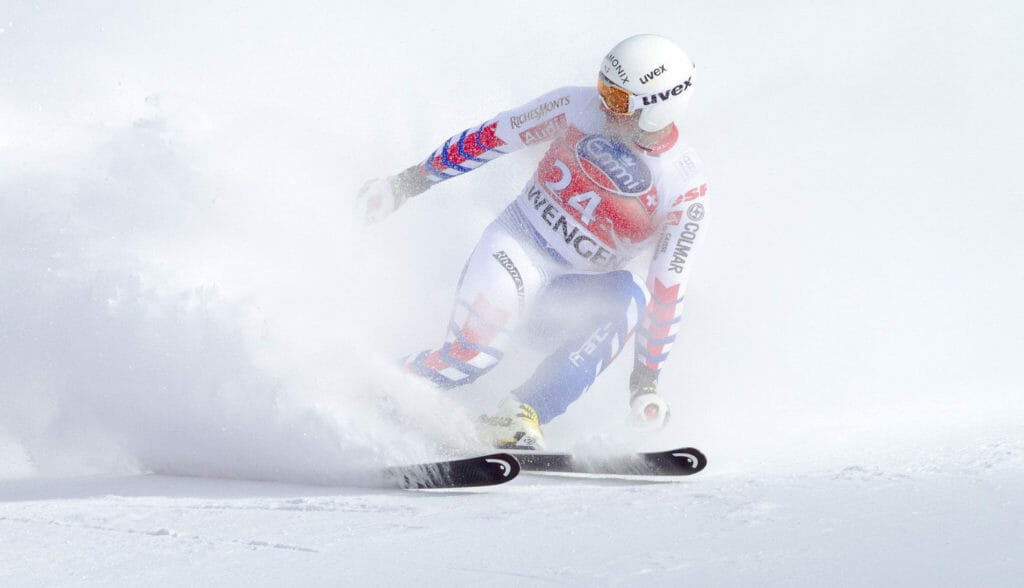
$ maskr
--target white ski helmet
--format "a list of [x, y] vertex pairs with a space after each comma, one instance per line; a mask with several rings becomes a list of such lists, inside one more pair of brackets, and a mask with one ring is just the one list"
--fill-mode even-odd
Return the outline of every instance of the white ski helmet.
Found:
[[[609, 110], [619, 114], [626, 114], [640, 110], [638, 125], [642, 130], [650, 132], [660, 130], [681, 117], [692, 95], [695, 78], [695, 66], [686, 53], [670, 40], [659, 35], [643, 34], [627, 38], [614, 46], [604, 58], [601, 67], [598, 85], [602, 99]], [[625, 96], [620, 90], [624, 90], [631, 96]]]

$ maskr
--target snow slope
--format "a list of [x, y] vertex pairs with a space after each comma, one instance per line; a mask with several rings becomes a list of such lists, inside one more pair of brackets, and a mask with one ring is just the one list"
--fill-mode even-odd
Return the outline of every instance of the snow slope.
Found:
[[[1024, 568], [1015, 549], [1024, 535], [1024, 412], [1021, 374], [1024, 194], [1012, 173], [1022, 150], [1020, 6], [1004, 2], [747, 3], [727, 6], [651, 1], [626, 14], [620, 3], [422, 5], [302, 3], [299, 7], [99, 2], [84, 6], [8, 2], [0, 17], [0, 585], [328, 585], [393, 584], [732, 585], [1015, 585]], [[514, 361], [454, 397], [441, 397], [390, 372], [390, 358], [436, 343], [463, 260], [483, 226], [523, 184], [538, 153], [519, 153], [434, 189], [370, 232], [356, 232], [347, 217], [351, 195], [367, 177], [392, 173], [420, 159], [448, 135], [558, 85], [590, 83], [602, 53], [624, 35], [659, 32], [680, 40], [700, 67], [699, 90], [682, 131], [709, 163], [716, 217], [689, 291], [684, 331], [662, 380], [675, 417], [669, 429], [650, 439], [620, 431], [628, 364], [617, 365], [548, 432], [555, 444], [571, 447], [696, 445], [712, 460], [702, 475], [678, 483], [651, 484], [527, 477], [486, 493], [412, 493], [368, 487], [371, 467], [425, 458], [439, 434], [465, 443], [468, 418], [522, 378]], [[395, 392], [420, 423], [402, 427], [374, 417], [375, 390]]]

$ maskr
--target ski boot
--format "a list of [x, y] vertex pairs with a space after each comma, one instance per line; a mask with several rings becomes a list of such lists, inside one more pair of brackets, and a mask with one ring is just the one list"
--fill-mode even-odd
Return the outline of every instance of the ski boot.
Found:
[[498, 406], [497, 415], [480, 415], [478, 431], [481, 440], [498, 448], [508, 449], [541, 450], [545, 449], [545, 443], [536, 412], [531, 405], [522, 402], [513, 395], [509, 395]]

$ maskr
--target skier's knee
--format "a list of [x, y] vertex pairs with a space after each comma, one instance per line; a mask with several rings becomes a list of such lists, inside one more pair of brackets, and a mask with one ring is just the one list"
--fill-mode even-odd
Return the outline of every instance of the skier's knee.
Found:
[[501, 352], [496, 350], [471, 349], [457, 343], [446, 343], [441, 349], [429, 350], [408, 358], [403, 362], [405, 371], [423, 377], [442, 389], [448, 389], [469, 384], [492, 369], [501, 359]]
[[643, 314], [651, 299], [650, 293], [644, 281], [632, 272], [625, 270], [619, 270], [607, 274], [616, 299], [625, 306], [627, 329], [632, 330], [638, 323], [639, 319]]

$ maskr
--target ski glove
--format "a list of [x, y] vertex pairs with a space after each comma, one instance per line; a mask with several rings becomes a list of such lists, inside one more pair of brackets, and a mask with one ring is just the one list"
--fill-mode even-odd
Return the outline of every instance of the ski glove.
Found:
[[663, 398], [656, 393], [658, 372], [649, 368], [642, 364], [636, 363], [630, 378], [630, 421], [633, 426], [645, 430], [654, 430], [661, 429], [667, 423], [670, 412], [670, 408]]
[[396, 210], [410, 198], [421, 193], [430, 187], [430, 182], [422, 175], [417, 166], [413, 166], [398, 174], [387, 178], [378, 178], [372, 179], [365, 183], [359, 191], [355, 203], [356, 215], [367, 225], [378, 222]]

